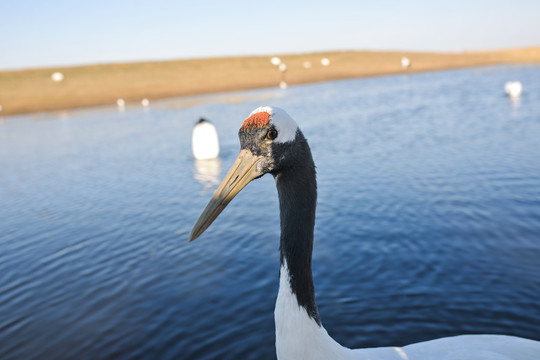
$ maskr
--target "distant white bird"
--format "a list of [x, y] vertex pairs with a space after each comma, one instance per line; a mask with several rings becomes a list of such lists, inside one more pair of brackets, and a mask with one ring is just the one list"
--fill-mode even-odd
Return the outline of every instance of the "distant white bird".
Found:
[[119, 110], [123, 110], [125, 107], [125, 100], [121, 98], [117, 99], [117, 102], [116, 102], [119, 109]]
[[280, 81], [279, 87], [282, 89], [286, 89], [288, 88], [288, 84], [284, 81]]
[[284, 63], [280, 63], [282, 64], [279, 64], [278, 68], [281, 73], [282, 71], [282, 73], [287, 71], [287, 65]]
[[518, 98], [521, 96], [522, 90], [522, 86], [521, 82], [517, 81], [510, 81], [512, 82], [507, 82], [505, 85], [505, 91], [508, 96], [512, 98]]
[[402, 57], [401, 60], [401, 64], [403, 69], [409, 69], [411, 65], [411, 63], [410, 59], [406, 57]]
[[282, 62], [282, 60], [278, 57], [272, 57], [270, 60], [272, 64], [272, 65], [276, 66], [279, 66]]
[[306, 70], [307, 69], [311, 68], [311, 62], [307, 61], [306, 60], [303, 64], [303, 66]]
[[192, 133], [192, 151], [195, 158], [199, 160], [210, 159], [218, 157], [219, 153], [219, 142], [217, 130], [211, 122], [201, 118], [196, 124]]
[[325, 57], [326, 58], [322, 58], [321, 61], [321, 65], [325, 66], [329, 66], [330, 65], [330, 61], [329, 59]]
[[141, 105], [144, 107], [148, 107], [150, 103], [150, 102], [147, 98], [143, 98], [141, 101]]
[[51, 74], [51, 77], [52, 81], [57, 82], [62, 82], [64, 80], [64, 76], [63, 73], [59, 72], [55, 72]]

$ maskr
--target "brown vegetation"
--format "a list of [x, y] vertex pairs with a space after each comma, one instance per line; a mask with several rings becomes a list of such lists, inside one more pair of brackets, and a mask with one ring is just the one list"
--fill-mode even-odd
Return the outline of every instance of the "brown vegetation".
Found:
[[[144, 98], [152, 99], [276, 86], [282, 78], [280, 72], [269, 62], [270, 56], [214, 58], [155, 62], [132, 63], [9, 71], [0, 72], [0, 103], [3, 115], [109, 104], [115, 104], [117, 98], [139, 102]], [[382, 52], [354, 51], [285, 55], [279, 56], [287, 65], [286, 80], [289, 85], [338, 79], [389, 74], [405, 72], [401, 66], [401, 56], [407, 56], [413, 64], [407, 72], [413, 72], [509, 63], [540, 63], [540, 47], [495, 51], [452, 53]], [[51, 73], [61, 71], [66, 76], [62, 82], [56, 83], [51, 80]], [[330, 58], [330, 66], [322, 66], [319, 60], [324, 57]], [[311, 68], [307, 69], [302, 65], [307, 61], [311, 63]]]

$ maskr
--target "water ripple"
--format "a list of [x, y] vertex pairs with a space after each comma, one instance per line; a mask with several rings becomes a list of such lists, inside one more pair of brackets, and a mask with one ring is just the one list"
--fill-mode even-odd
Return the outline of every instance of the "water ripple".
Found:
[[[540, 309], [540, 142], [540, 69], [536, 66], [471, 69], [343, 81], [292, 87], [278, 95], [269, 90], [247, 92], [238, 103], [200, 101], [192, 107], [156, 107], [148, 111], [74, 113], [60, 120], [51, 115], [38, 121], [22, 116], [4, 121], [0, 135], [0, 166], [5, 170], [0, 181], [0, 246], [0, 359], [154, 359], [255, 359], [275, 357], [273, 311], [278, 286], [279, 208], [273, 179], [269, 175], [248, 185], [231, 203], [201, 239], [188, 244], [189, 230], [238, 153], [237, 129], [242, 119], [270, 93], [273, 100], [297, 119], [309, 141], [317, 166], [319, 191], [313, 260], [316, 294], [323, 323], [331, 335], [349, 347], [398, 345], [463, 333], [503, 333], [539, 339]], [[212, 169], [193, 162], [190, 151], [191, 126], [202, 115], [214, 121], [220, 133], [222, 159]], [[526, 92], [518, 105], [505, 100], [501, 89], [509, 76], [527, 81]]]

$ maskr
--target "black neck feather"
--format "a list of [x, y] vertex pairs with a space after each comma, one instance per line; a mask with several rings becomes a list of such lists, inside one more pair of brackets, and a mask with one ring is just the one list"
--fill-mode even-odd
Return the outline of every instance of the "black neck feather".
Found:
[[[284, 164], [280, 172], [274, 175], [279, 196], [281, 223], [280, 258], [282, 265], [285, 259], [289, 271], [291, 291], [296, 295], [299, 305], [305, 308], [310, 317], [320, 325], [320, 320], [315, 300], [315, 295], [311, 264], [313, 244], [317, 191], [315, 167], [308, 144], [301, 132], [298, 131], [295, 142], [288, 144], [287, 152], [296, 154], [289, 164]], [[275, 148], [272, 152], [277, 159], [284, 149]]]

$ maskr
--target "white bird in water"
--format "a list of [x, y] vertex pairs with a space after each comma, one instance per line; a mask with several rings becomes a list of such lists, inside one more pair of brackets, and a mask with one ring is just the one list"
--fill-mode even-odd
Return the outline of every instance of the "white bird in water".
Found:
[[402, 68], [407, 70], [408, 69], [410, 68], [411, 64], [411, 63], [410, 59], [406, 57], [402, 57], [401, 60]]
[[242, 125], [239, 132], [241, 147], [239, 156], [192, 229], [190, 236], [190, 241], [200, 236], [211, 224], [232, 199], [251, 181], [269, 173], [274, 176], [279, 199], [281, 222], [279, 289], [275, 308], [276, 350], [278, 359], [336, 360], [341, 359], [396, 359], [400, 360], [431, 359], [461, 360], [472, 359], [523, 359], [538, 360], [540, 356], [540, 342], [516, 337], [500, 335], [465, 335], [438, 339], [414, 344], [403, 347], [390, 347], [352, 350], [342, 346], [332, 339], [322, 325], [315, 301], [315, 294], [311, 266], [317, 192], [315, 167], [307, 141], [295, 122], [284, 110], [274, 107], [260, 107], [252, 112]]
[[150, 103], [150, 102], [147, 98], [143, 98], [141, 101], [141, 105], [144, 107], [148, 107]]
[[199, 160], [212, 159], [218, 157], [219, 153], [219, 142], [217, 130], [211, 122], [201, 118], [196, 124], [193, 129], [192, 136], [192, 151], [195, 158]]
[[521, 82], [517, 81], [513, 81], [511, 82], [507, 82], [505, 85], [505, 91], [508, 96], [512, 98], [518, 98], [521, 96], [522, 90], [522, 86]]
[[329, 59], [325, 57], [326, 58], [322, 58], [321, 61], [321, 65], [325, 66], [329, 66], [330, 65], [330, 61]]

